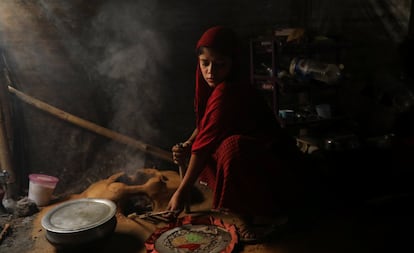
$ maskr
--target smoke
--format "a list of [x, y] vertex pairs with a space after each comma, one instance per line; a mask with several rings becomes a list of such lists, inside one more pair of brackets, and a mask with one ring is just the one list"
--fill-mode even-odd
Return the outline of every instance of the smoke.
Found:
[[[135, 137], [145, 136], [147, 141], [155, 141], [160, 136], [157, 126], [153, 124], [155, 115], [162, 109], [161, 97], [162, 87], [161, 75], [167, 58], [168, 49], [162, 34], [156, 29], [158, 20], [157, 11], [157, 1], [144, 0], [138, 1], [107, 1], [101, 5], [91, 19], [86, 22], [82, 22], [81, 18], [75, 13], [77, 9], [75, 3], [62, 2], [56, 3], [52, 1], [40, 0], [39, 5], [43, 10], [44, 15], [54, 26], [66, 51], [73, 62], [80, 66], [86, 75], [96, 83], [93, 87], [102, 91], [109, 100], [105, 106], [109, 108], [109, 119], [105, 119], [108, 128]], [[77, 34], [72, 30], [81, 25], [85, 27], [79, 28], [82, 34]]]
[[[162, 95], [166, 88], [163, 79], [167, 63], [169, 48], [163, 33], [159, 30], [160, 18], [158, 1], [145, 0], [131, 1], [66, 1], [41, 0], [37, 1], [1, 1], [0, 20], [1, 46], [5, 48], [15, 63], [13, 67], [22, 79], [22, 90], [59, 108], [146, 143], [156, 146], [160, 137], [159, 122], [161, 121], [159, 115], [163, 108]], [[37, 136], [33, 133], [34, 142], [44, 154], [48, 150], [61, 151], [69, 161], [87, 160], [87, 164], [78, 167], [89, 166], [91, 162], [95, 168], [100, 162], [92, 160], [106, 158], [110, 163], [119, 158], [103, 157], [99, 154], [91, 160], [91, 140], [79, 137], [75, 153], [85, 157], [73, 159], [73, 146], [59, 145], [58, 149], [49, 141], [36, 141]], [[40, 119], [38, 124], [37, 119], [35, 125], [30, 131], [38, 130], [47, 138], [60, 139], [63, 131], [68, 139], [83, 135], [84, 130], [74, 131], [70, 128], [55, 129], [47, 125], [46, 120]], [[121, 162], [130, 161], [132, 166], [136, 167], [143, 163], [145, 154], [137, 154], [128, 150], [114, 150], [115, 144], [100, 149], [121, 154], [125, 159]]]
[[157, 17], [155, 14], [157, 10], [157, 1], [143, 1], [108, 3], [101, 8], [99, 13], [93, 21], [89, 33], [94, 36], [90, 41], [89, 47], [95, 49], [99, 54], [96, 61], [95, 70], [100, 77], [108, 80], [105, 85], [100, 87], [110, 96], [113, 113], [113, 117], [110, 124], [112, 128], [125, 133], [131, 133], [137, 136], [144, 136], [149, 140], [155, 140], [159, 135], [157, 127], [151, 124], [155, 116], [162, 108], [162, 100], [161, 96], [162, 86], [162, 71], [168, 57], [168, 48], [162, 35], [156, 28]]

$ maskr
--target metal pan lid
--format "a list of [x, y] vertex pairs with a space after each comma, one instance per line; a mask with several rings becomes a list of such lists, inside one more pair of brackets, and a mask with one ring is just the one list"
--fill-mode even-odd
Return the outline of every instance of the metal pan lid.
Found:
[[59, 233], [70, 233], [79, 232], [100, 226], [110, 220], [116, 214], [116, 204], [110, 200], [106, 199], [88, 198], [79, 199], [65, 202], [55, 207], [46, 213], [46, 215], [42, 218], [41, 223], [44, 228], [49, 231]]

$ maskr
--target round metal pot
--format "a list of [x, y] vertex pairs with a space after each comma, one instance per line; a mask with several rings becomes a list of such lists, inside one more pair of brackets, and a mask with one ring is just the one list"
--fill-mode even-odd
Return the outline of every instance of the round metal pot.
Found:
[[86, 245], [107, 237], [115, 231], [116, 223], [116, 206], [114, 202], [106, 199], [84, 198], [65, 202], [53, 208], [43, 217], [41, 222], [42, 226], [46, 231], [46, 237], [49, 242], [55, 246], [60, 248], [69, 247], [76, 247]]

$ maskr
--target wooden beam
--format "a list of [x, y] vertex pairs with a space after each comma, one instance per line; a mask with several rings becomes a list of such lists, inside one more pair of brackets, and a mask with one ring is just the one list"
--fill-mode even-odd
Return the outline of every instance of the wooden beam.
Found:
[[18, 98], [27, 103], [37, 108], [61, 119], [106, 137], [116, 141], [127, 145], [135, 148], [149, 154], [162, 159], [166, 161], [173, 162], [171, 152], [166, 151], [154, 146], [149, 145], [142, 142], [103, 127], [91, 122], [68, 113], [39, 100], [32, 97], [8, 85], [9, 92], [15, 94]]

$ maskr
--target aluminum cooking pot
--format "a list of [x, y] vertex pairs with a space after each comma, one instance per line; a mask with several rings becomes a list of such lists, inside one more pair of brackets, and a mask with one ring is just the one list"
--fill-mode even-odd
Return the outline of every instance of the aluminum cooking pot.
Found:
[[106, 237], [114, 232], [116, 225], [116, 204], [108, 199], [85, 198], [75, 200], [68, 201], [58, 205], [46, 213], [41, 222], [42, 227], [46, 230], [46, 237], [49, 242], [55, 246], [61, 248], [65, 247], [86, 245], [93, 242]]

